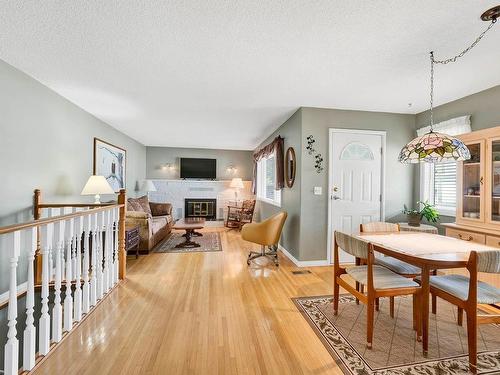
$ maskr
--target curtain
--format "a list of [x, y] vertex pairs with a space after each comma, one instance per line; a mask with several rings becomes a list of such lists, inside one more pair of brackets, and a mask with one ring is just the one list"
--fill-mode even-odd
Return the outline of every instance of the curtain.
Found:
[[277, 136], [273, 141], [259, 150], [253, 154], [253, 181], [252, 186], [253, 194], [257, 194], [257, 164], [259, 160], [270, 155], [274, 153], [276, 161], [276, 176], [275, 189], [279, 190], [283, 189], [284, 185], [284, 140], [281, 136]]
[[[449, 135], [454, 136], [471, 132], [471, 128], [470, 115], [455, 118], [435, 124], [433, 128], [435, 132], [443, 133]], [[430, 131], [430, 126], [426, 126], [421, 128], [417, 130], [417, 135], [420, 136], [425, 134]]]

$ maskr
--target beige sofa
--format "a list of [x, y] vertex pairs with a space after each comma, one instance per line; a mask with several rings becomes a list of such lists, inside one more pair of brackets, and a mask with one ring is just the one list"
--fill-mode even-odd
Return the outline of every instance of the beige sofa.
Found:
[[142, 253], [149, 253], [156, 245], [170, 234], [174, 223], [172, 216], [172, 205], [168, 203], [154, 203], [149, 201], [147, 196], [143, 196], [139, 198], [129, 198], [127, 201], [126, 224], [127, 228], [139, 226], [140, 239], [139, 250]]

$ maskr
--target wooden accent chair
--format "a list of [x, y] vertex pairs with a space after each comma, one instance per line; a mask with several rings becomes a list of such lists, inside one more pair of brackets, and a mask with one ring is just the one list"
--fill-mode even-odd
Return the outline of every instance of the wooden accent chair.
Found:
[[248, 223], [252, 223], [255, 208], [256, 200], [244, 200], [241, 207], [235, 206], [228, 206], [228, 210], [226, 223], [226, 227], [232, 228], [236, 228], [241, 230], [242, 226]]
[[[401, 276], [385, 267], [375, 264], [373, 245], [360, 239], [344, 233], [336, 231], [334, 235], [335, 240], [334, 245], [334, 314], [337, 315], [339, 302], [339, 286], [343, 288], [363, 303], [367, 304], [367, 347], [372, 348], [375, 302], [376, 299], [382, 297], [391, 297], [403, 295], [413, 295], [414, 307], [413, 319], [418, 319], [419, 314], [416, 313], [415, 297], [421, 290], [420, 285], [408, 278]], [[359, 258], [367, 264], [345, 268], [341, 267], [339, 263], [339, 247], [356, 258]], [[367, 294], [357, 291], [348, 280], [344, 280], [343, 275], [348, 275], [357, 282], [367, 286]], [[415, 327], [420, 327], [420, 324], [414, 322]]]
[[[417, 267], [395, 258], [386, 256], [376, 256], [375, 263], [385, 267], [402, 276], [413, 279], [421, 274], [421, 270]], [[360, 232], [364, 233], [371, 232], [400, 232], [400, 227], [398, 223], [376, 222], [369, 222], [371, 223], [360, 224]], [[394, 297], [390, 297], [390, 316], [394, 319], [394, 314], [395, 304]], [[432, 312], [436, 314], [436, 300], [434, 296], [432, 299]], [[378, 300], [377, 302], [377, 311], [378, 309]], [[361, 290], [363, 290], [363, 286], [361, 286]], [[433, 274], [436, 274], [434, 270]]]
[[430, 276], [430, 291], [433, 296], [439, 297], [457, 306], [459, 313], [459, 323], [461, 326], [463, 312], [465, 309], [467, 321], [467, 332], [470, 370], [475, 374], [477, 363], [477, 324], [500, 323], [500, 314], [491, 315], [491, 314], [482, 315], [478, 314], [478, 304], [484, 304], [493, 305], [500, 302], [500, 289], [489, 284], [478, 280], [478, 272], [493, 273], [500, 273], [500, 250], [493, 250], [491, 251], [479, 252], [471, 251], [466, 269], [469, 271], [469, 277], [457, 274], [453, 274], [434, 276]]
[[[245, 225], [242, 229], [241, 235], [244, 240], [261, 245], [261, 252], [250, 252], [247, 261], [247, 265], [250, 265], [251, 260], [261, 257], [267, 257], [272, 259], [277, 267], [279, 265], [277, 251], [279, 241], [283, 227], [287, 217], [287, 212], [283, 211], [278, 213], [259, 223], [253, 223]], [[270, 251], [266, 251], [267, 247]]]

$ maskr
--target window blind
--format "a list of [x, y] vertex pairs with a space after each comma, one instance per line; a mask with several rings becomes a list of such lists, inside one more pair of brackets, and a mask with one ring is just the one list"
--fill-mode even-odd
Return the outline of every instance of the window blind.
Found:
[[448, 162], [446, 163], [440, 163], [434, 164], [434, 206], [443, 207], [456, 208], [456, 186], [457, 162]]

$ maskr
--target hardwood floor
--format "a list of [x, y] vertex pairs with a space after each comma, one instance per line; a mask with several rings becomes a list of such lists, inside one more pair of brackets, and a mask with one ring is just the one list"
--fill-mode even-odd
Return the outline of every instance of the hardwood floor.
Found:
[[[179, 254], [173, 253], [142, 256], [136, 261], [131, 259], [127, 278], [53, 353], [37, 370], [35, 374], [266, 374], [342, 374], [330, 355], [291, 301], [291, 297], [332, 294], [332, 267], [312, 267], [312, 274], [294, 275], [290, 271], [297, 269], [289, 260], [280, 254], [280, 267], [253, 264], [247, 268], [246, 261], [247, 252], [259, 246], [242, 241], [238, 232], [224, 229], [211, 229], [220, 231], [223, 248], [223, 252]], [[267, 260], [260, 259], [258, 263], [265, 264]]]

